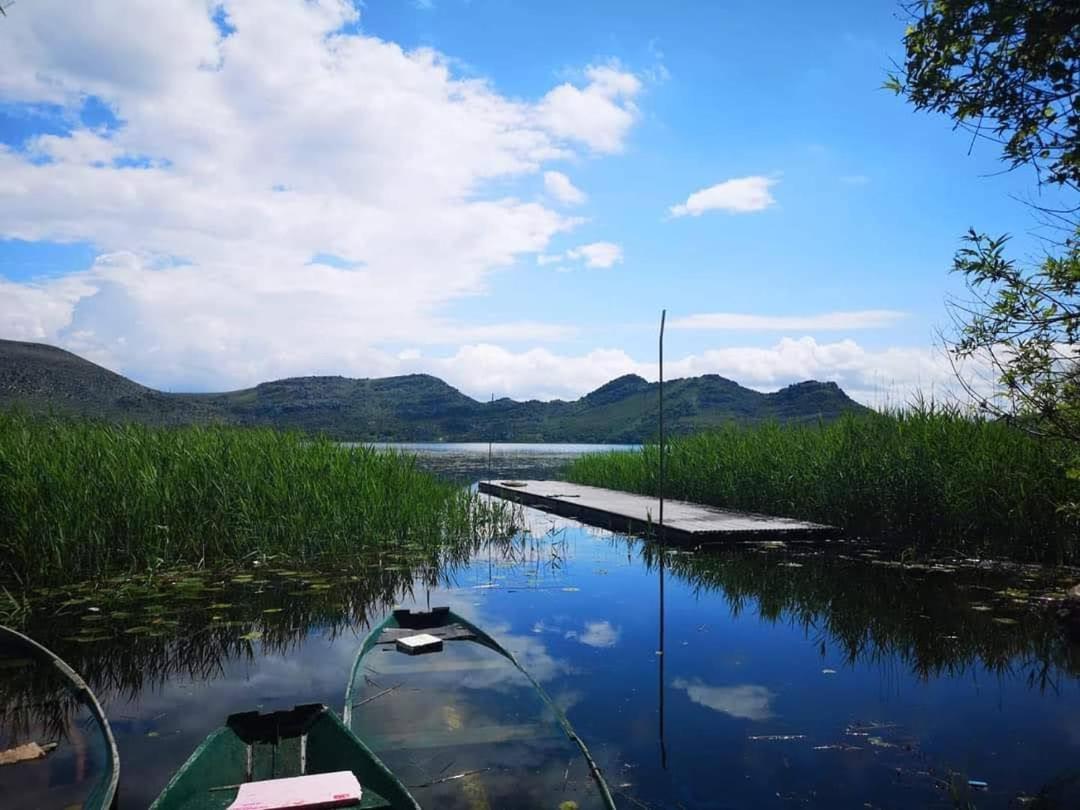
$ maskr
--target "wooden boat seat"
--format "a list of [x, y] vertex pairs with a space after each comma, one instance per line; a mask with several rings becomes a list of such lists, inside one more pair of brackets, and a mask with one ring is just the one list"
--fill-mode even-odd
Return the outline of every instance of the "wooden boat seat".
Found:
[[420, 630], [444, 641], [465, 640], [473, 640], [477, 638], [476, 634], [459, 623], [453, 623], [437, 627], [423, 628], [388, 627], [383, 629], [378, 638], [377, 644], [394, 644], [398, 639], [414, 635]]

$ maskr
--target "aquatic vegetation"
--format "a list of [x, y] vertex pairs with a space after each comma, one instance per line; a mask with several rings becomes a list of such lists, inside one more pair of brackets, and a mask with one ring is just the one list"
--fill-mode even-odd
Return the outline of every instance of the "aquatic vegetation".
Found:
[[[1065, 474], [1070, 464], [1067, 447], [1035, 438], [1003, 422], [972, 418], [956, 410], [928, 405], [907, 411], [848, 415], [828, 424], [738, 426], [672, 439], [666, 451], [666, 495], [723, 507], [801, 518], [837, 525], [852, 534], [893, 537], [907, 544], [962, 549], [971, 554], [994, 553], [1021, 559], [1063, 560], [1079, 551], [1077, 518], [1059, 507], [1076, 499], [1076, 483]], [[660, 451], [650, 443], [638, 452], [585, 455], [570, 464], [565, 476], [573, 482], [655, 495]]]
[[72, 581], [122, 570], [142, 570], [184, 562], [201, 564], [244, 559], [286, 559], [302, 561], [326, 555], [343, 556], [366, 550], [396, 551], [411, 559], [421, 558], [442, 546], [511, 532], [515, 513], [505, 504], [493, 503], [420, 469], [410, 455], [365, 447], [344, 447], [330, 441], [266, 429], [223, 427], [147, 428], [4, 413], [0, 415], [0, 579]]
[[[689, 583], [698, 593], [721, 592], [734, 615], [751, 612], [770, 622], [789, 623], [802, 627], [808, 638], [839, 653], [845, 666], [897, 658], [921, 679], [962, 675], [983, 667], [998, 674], [1024, 677], [1032, 688], [1057, 689], [1059, 683], [1080, 673], [1080, 646], [1069, 643], [1051, 609], [1078, 575], [1076, 569], [1013, 564], [962, 561], [909, 562], [892, 552], [855, 542], [829, 546], [761, 544], [686, 551], [669, 550], [664, 554], [666, 574]], [[641, 559], [651, 569], [658, 567], [660, 548], [653, 543], [641, 543]]]

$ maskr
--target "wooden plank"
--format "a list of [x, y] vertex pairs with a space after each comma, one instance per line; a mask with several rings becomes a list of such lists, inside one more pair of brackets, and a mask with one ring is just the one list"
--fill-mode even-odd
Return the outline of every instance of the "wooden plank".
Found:
[[[479, 488], [481, 492], [542, 509], [619, 532], [655, 536], [659, 502], [655, 497], [556, 481], [481, 481]], [[839, 534], [835, 527], [787, 518], [726, 510], [685, 501], [665, 499], [665, 535], [668, 540], [681, 543], [717, 542], [726, 540], [809, 539]]]

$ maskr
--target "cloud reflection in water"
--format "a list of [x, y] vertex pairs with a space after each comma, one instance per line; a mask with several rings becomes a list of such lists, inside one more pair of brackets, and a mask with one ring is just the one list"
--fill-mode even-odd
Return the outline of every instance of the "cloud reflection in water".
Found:
[[758, 721], [772, 717], [771, 702], [776, 695], [764, 686], [748, 684], [729, 687], [710, 686], [698, 679], [675, 678], [672, 682], [673, 688], [684, 690], [692, 702], [732, 717]]

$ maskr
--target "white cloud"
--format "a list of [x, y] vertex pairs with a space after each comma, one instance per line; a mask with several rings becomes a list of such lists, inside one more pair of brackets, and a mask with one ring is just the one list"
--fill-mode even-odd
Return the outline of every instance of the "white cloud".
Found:
[[612, 242], [595, 242], [577, 247], [568, 251], [565, 257], [575, 260], [583, 260], [587, 267], [608, 269], [623, 261], [622, 247]]
[[583, 89], [571, 83], [565, 83], [553, 89], [544, 96], [537, 108], [537, 118], [543, 128], [566, 140], [579, 142], [600, 153], [616, 153], [621, 151], [628, 132], [639, 115], [633, 99], [641, 91], [641, 81], [634, 76], [612, 65], [594, 66], [587, 67], [585, 73], [588, 83]]
[[471, 344], [460, 347], [451, 357], [431, 358], [423, 365], [425, 369], [478, 398], [485, 398], [493, 392], [498, 396], [547, 399], [560, 398], [574, 399], [615, 377], [639, 369], [638, 364], [624, 351], [616, 349], [596, 349], [581, 355], [562, 355], [545, 348], [532, 348], [518, 353], [494, 344]]
[[671, 217], [698, 216], [710, 210], [721, 210], [730, 213], [750, 213], [764, 210], [776, 203], [769, 189], [778, 182], [776, 179], [763, 176], [750, 176], [728, 180], [704, 189], [692, 193], [684, 203], [672, 206], [669, 210]]
[[859, 310], [855, 311], [841, 311], [810, 315], [786, 316], [774, 316], [738, 313], [701, 313], [673, 319], [669, 326], [679, 329], [715, 330], [753, 330], [766, 331], [797, 330], [818, 331], [884, 328], [895, 324], [907, 317], [906, 313], [893, 310]]
[[[727, 346], [665, 359], [665, 376], [669, 379], [715, 373], [757, 390], [773, 391], [795, 382], [812, 379], [837, 382], [850, 396], [869, 405], [904, 404], [917, 391], [943, 398], [955, 393], [955, 377], [945, 352], [933, 348], [895, 347], [869, 350], [850, 339], [821, 343], [811, 337], [785, 337], [770, 346]], [[655, 362], [640, 362], [621, 349], [600, 348], [578, 355], [556, 353], [541, 347], [516, 352], [490, 343], [467, 344], [448, 357], [425, 358], [423, 369], [440, 376], [471, 395], [485, 398], [490, 394], [547, 399], [575, 399], [620, 375], [634, 373], [655, 380]]]
[[586, 201], [587, 195], [573, 184], [567, 175], [557, 171], [545, 171], [544, 176], [544, 183], [546, 191], [557, 200], [568, 205], [579, 205]]
[[690, 701], [735, 718], [759, 721], [772, 717], [771, 702], [775, 696], [767, 687], [756, 685], [742, 685], [730, 687], [720, 687], [710, 686], [697, 679], [689, 680], [677, 677], [671, 684], [674, 688], [686, 691]]
[[840, 177], [841, 182], [847, 185], [858, 186], [869, 184], [870, 179], [867, 175], [859, 174], [854, 174]]
[[[456, 77], [448, 59], [431, 49], [407, 50], [355, 31], [356, 8], [343, 0], [229, 0], [223, 5], [233, 32], [223, 39], [203, 0], [37, 1], [4, 21], [0, 102], [64, 104], [72, 121], [87, 95], [112, 108], [120, 124], [109, 130], [77, 126], [69, 136], [41, 136], [21, 150], [0, 146], [0, 237], [29, 240], [92, 241], [103, 255], [86, 271], [58, 280], [4, 282], [0, 297], [0, 335], [59, 343], [154, 384], [242, 386], [275, 376], [329, 371], [366, 375], [392, 373], [403, 361], [378, 347], [387, 343], [551, 339], [568, 334], [566, 328], [534, 323], [465, 327], [444, 322], [438, 313], [453, 299], [483, 292], [492, 272], [546, 249], [551, 238], [579, 224], [542, 204], [488, 191], [583, 151], [618, 152], [637, 116], [638, 78], [613, 66], [590, 67], [581, 83], [564, 83], [534, 102], [507, 98], [482, 79]], [[347, 257], [351, 264], [312, 264], [317, 254]]]
[[623, 261], [623, 252], [621, 246], [611, 242], [602, 241], [582, 245], [558, 254], [537, 254], [537, 262], [538, 266], [562, 265], [554, 268], [558, 272], [569, 272], [572, 268], [566, 264], [582, 263], [589, 268], [609, 269]]

